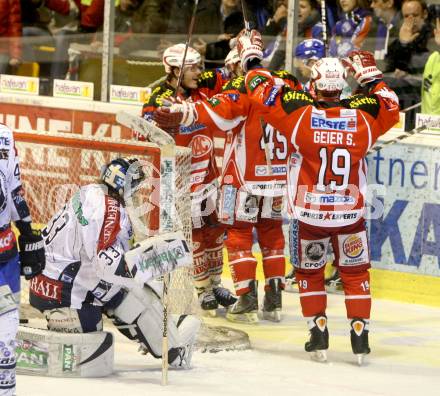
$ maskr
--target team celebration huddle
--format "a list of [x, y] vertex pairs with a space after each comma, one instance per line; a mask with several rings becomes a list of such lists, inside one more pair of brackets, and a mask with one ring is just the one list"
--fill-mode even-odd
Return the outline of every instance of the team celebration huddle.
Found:
[[[34, 227], [20, 178], [19, 153], [14, 148], [14, 133], [4, 125], [0, 130], [1, 219], [0, 276], [0, 395], [15, 395], [15, 348], [19, 324], [20, 273], [29, 280], [29, 303], [46, 318], [47, 328], [34, 330], [43, 338], [54, 334], [72, 338], [73, 348], [83, 348], [91, 353], [89, 343], [101, 343], [106, 347], [94, 350], [92, 372], [98, 376], [108, 375], [113, 341], [102, 325], [108, 318], [122, 334], [140, 345], [140, 352], [162, 359], [172, 368], [189, 368], [198, 335], [205, 315], [212, 318], [224, 311], [227, 321], [253, 326], [264, 321], [283, 322], [283, 292], [297, 288], [304, 324], [304, 349], [315, 361], [326, 362], [331, 334], [328, 329], [325, 269], [329, 256], [344, 295], [349, 339], [355, 362], [361, 364], [370, 352], [369, 325], [371, 307], [369, 242], [366, 229], [367, 154], [376, 141], [399, 121], [398, 96], [387, 86], [371, 52], [353, 49], [345, 57], [328, 57], [322, 41], [311, 38], [300, 43], [296, 50], [301, 57], [308, 82], [283, 70], [272, 70], [262, 66], [263, 40], [258, 30], [244, 29], [232, 42], [224, 67], [203, 70], [201, 53], [187, 44], [175, 44], [165, 49], [162, 58], [167, 78], [153, 89], [142, 109], [142, 124], [152, 134], [168, 134], [172, 145], [191, 148], [190, 175], [191, 236], [187, 237], [181, 229], [166, 229], [153, 236], [137, 237], [129, 202], [142, 196], [140, 187], [153, 183], [142, 161], [135, 156], [119, 156], [103, 164], [99, 179], [77, 189], [41, 230]], [[168, 310], [173, 294], [167, 294], [170, 274], [183, 268], [190, 268], [197, 311], [178, 315]], [[264, 278], [263, 296], [258, 297], [257, 262], [254, 253], [254, 244], [260, 245]], [[225, 136], [222, 166], [218, 167], [214, 147], [215, 135]], [[228, 264], [233, 284], [222, 282], [223, 266]], [[286, 246], [292, 268], [286, 278]], [[135, 130], [134, 137], [142, 143], [147, 138]], [[19, 235], [16, 242], [13, 224]]]

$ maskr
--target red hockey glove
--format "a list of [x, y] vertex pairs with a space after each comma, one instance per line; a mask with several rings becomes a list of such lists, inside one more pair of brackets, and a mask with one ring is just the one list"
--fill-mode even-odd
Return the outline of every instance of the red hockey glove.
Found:
[[256, 59], [262, 60], [263, 56], [263, 47], [264, 47], [261, 35], [257, 30], [253, 30], [249, 31], [244, 29], [239, 34], [237, 38], [237, 49], [240, 57], [242, 69], [246, 72], [248, 71], [248, 64], [251, 60]]
[[194, 104], [186, 101], [180, 101], [180, 103], [174, 103], [169, 106], [163, 106], [156, 110], [153, 116], [154, 120], [159, 127], [170, 133], [178, 133], [180, 125], [189, 126], [194, 123], [197, 119], [197, 115]]
[[348, 54], [348, 58], [343, 59], [343, 63], [346, 68], [353, 74], [355, 79], [361, 86], [365, 86], [366, 84], [378, 79], [383, 79], [383, 74], [377, 67], [373, 54], [367, 51], [356, 50], [352, 51]]
[[155, 111], [153, 115], [153, 119], [158, 127], [162, 129], [170, 134], [175, 134], [179, 133], [180, 125], [183, 117], [183, 113], [177, 112], [173, 113], [170, 111], [170, 107], [160, 107]]

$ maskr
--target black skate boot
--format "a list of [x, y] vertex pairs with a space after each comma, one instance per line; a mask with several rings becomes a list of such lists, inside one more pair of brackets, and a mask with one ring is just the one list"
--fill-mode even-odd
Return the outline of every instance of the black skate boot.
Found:
[[265, 291], [265, 294], [263, 306], [263, 317], [264, 319], [276, 322], [280, 322], [281, 320], [282, 297], [281, 280], [280, 278], [274, 278], [269, 280], [269, 289]]
[[327, 327], [327, 318], [325, 314], [320, 315], [316, 315], [313, 319], [308, 321], [308, 323], [310, 334], [310, 340], [305, 343], [305, 350], [311, 353], [311, 359], [320, 362], [327, 362], [327, 357], [326, 350], [328, 349], [329, 343], [329, 335]]
[[202, 288], [197, 290], [198, 292], [198, 301], [199, 299], [200, 306], [203, 311], [207, 311], [216, 310], [218, 307], [218, 303], [214, 295], [212, 288], [208, 287], [210, 288]]
[[226, 315], [226, 319], [233, 322], [246, 323], [251, 324], [258, 323], [258, 318], [257, 314], [258, 308], [257, 283], [256, 281], [251, 281], [249, 285], [250, 289], [249, 292], [238, 297], [238, 300], [232, 305], [228, 309]]
[[351, 329], [350, 333], [352, 350], [357, 357], [358, 361], [358, 365], [362, 365], [364, 361], [365, 355], [369, 354], [371, 350], [369, 346], [368, 337], [369, 330], [368, 329], [368, 321], [360, 318], [354, 318], [351, 322]]
[[296, 280], [295, 270], [293, 267], [292, 270], [286, 275], [285, 280], [285, 287], [284, 291], [286, 292], [293, 293], [297, 293], [299, 292], [297, 278]]
[[334, 293], [339, 294], [343, 293], [343, 286], [341, 278], [339, 274], [339, 271], [336, 269], [331, 277], [326, 279], [325, 281], [326, 287], [326, 291], [330, 293]]
[[228, 289], [219, 284], [220, 285], [217, 285], [213, 286], [213, 293], [217, 302], [221, 305], [226, 308], [233, 304], [237, 301], [237, 297]]

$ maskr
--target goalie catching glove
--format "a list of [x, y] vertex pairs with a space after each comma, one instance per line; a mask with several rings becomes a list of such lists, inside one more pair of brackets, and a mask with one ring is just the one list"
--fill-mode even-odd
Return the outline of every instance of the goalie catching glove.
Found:
[[175, 102], [164, 102], [164, 106], [157, 109], [154, 113], [153, 118], [158, 127], [172, 134], [179, 133], [180, 125], [187, 126], [192, 125], [197, 119], [197, 113], [195, 109], [194, 103], [183, 101], [177, 98]]
[[367, 51], [356, 50], [352, 51], [348, 54], [348, 58], [343, 59], [342, 61], [345, 67], [353, 74], [355, 79], [362, 87], [369, 83], [379, 79], [383, 79], [383, 74], [377, 67], [373, 54]]
[[263, 57], [263, 47], [264, 47], [261, 35], [257, 30], [251, 30], [251, 31], [244, 29], [239, 34], [237, 38], [236, 45], [237, 49], [241, 62], [241, 66], [244, 72], [246, 72], [250, 69], [250, 65], [253, 60], [260, 61]]
[[20, 234], [18, 238], [18, 243], [20, 251], [19, 253], [21, 265], [21, 274], [24, 275], [26, 280], [28, 280], [42, 272], [45, 266], [45, 258], [44, 241], [39, 230], [32, 230], [32, 234]]

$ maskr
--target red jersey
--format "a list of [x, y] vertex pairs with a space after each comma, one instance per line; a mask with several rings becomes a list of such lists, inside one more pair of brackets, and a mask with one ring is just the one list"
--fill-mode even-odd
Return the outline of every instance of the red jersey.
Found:
[[[280, 132], [271, 125], [266, 123], [261, 116], [261, 111], [251, 102], [247, 96], [244, 77], [238, 77], [225, 84], [222, 93], [202, 103], [197, 103], [198, 122], [214, 126], [228, 133], [225, 143], [221, 184], [231, 184], [237, 188], [244, 187], [250, 194], [276, 196], [283, 195], [287, 169], [286, 165], [288, 152], [288, 141]], [[273, 101], [277, 92], [285, 85], [289, 86], [295, 89], [301, 89], [301, 84], [290, 73], [283, 71], [272, 72], [264, 69], [259, 69], [260, 73], [272, 79], [275, 83], [272, 93], [267, 100], [268, 105]], [[271, 164], [270, 169], [266, 157], [266, 149], [269, 155]]]
[[[210, 186], [212, 183], [216, 182], [219, 175], [218, 168], [216, 164], [214, 152], [214, 146], [213, 129], [200, 122], [197, 122], [189, 127], [181, 126], [179, 134], [174, 136], [177, 145], [187, 147], [191, 147], [192, 151], [191, 168], [191, 191], [194, 192]], [[190, 100], [194, 101], [206, 99], [220, 90], [224, 81], [221, 76], [221, 73], [216, 71], [204, 71], [199, 79], [199, 88], [190, 92]], [[152, 120], [154, 111], [163, 104], [163, 100], [174, 96], [175, 89], [168, 82], [163, 82], [153, 90], [147, 101], [143, 106], [142, 115], [146, 120]]]
[[338, 227], [355, 223], [364, 215], [365, 197], [367, 186], [365, 156], [378, 137], [394, 126], [399, 120], [399, 108], [397, 95], [381, 80], [371, 91], [369, 95], [356, 95], [338, 102], [316, 102], [309, 93], [285, 88], [277, 93], [276, 98], [272, 98], [276, 82], [258, 70], [254, 70], [247, 74], [246, 79], [247, 98], [257, 105], [266, 119], [277, 128], [284, 133], [289, 142], [288, 175], [288, 197], [289, 207], [294, 216], [300, 221], [317, 226], [328, 227]]

